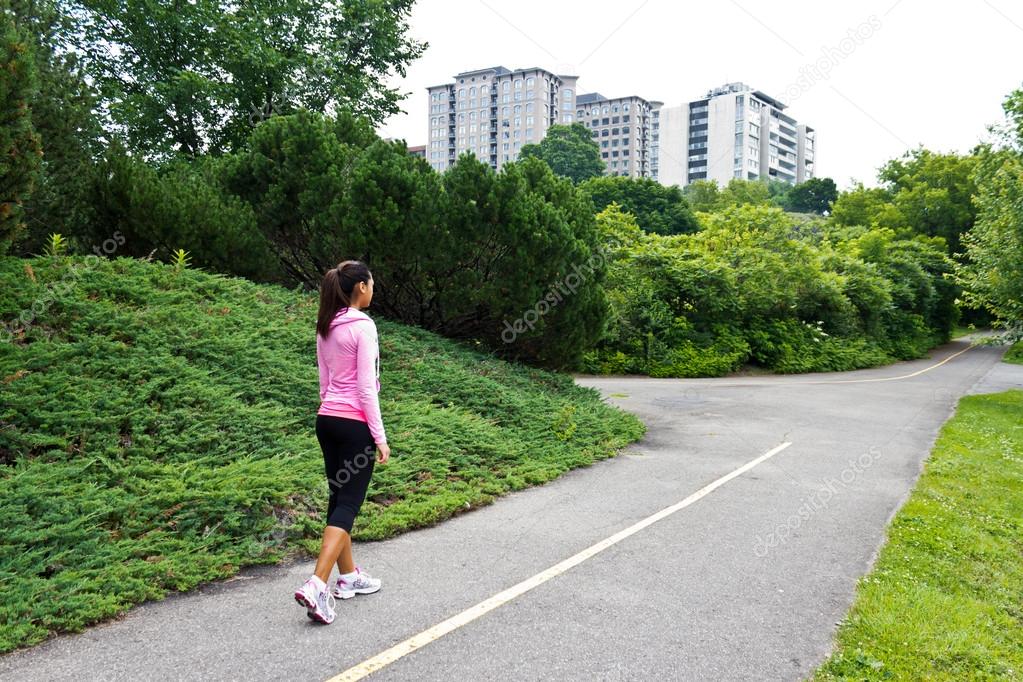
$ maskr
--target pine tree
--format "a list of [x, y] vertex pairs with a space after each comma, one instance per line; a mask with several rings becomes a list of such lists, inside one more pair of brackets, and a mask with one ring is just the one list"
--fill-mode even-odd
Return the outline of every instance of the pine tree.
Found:
[[23, 227], [23, 204], [32, 190], [41, 159], [40, 141], [32, 125], [30, 103], [35, 91], [35, 76], [32, 55], [27, 41], [17, 28], [7, 3], [0, 7], [3, 16], [2, 59], [0, 66], [0, 253], [5, 253]]

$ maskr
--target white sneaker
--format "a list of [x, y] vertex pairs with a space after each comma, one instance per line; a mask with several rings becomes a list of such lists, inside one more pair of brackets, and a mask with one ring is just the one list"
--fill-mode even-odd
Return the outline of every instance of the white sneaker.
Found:
[[335, 601], [332, 592], [325, 587], [321, 591], [314, 580], [310, 577], [294, 594], [296, 602], [307, 608], [307, 614], [309, 618], [325, 624], [329, 624], [335, 619]]
[[346, 582], [343, 578], [339, 577], [332, 588], [331, 592], [334, 597], [342, 599], [347, 599], [353, 597], [357, 594], [367, 594], [377, 592], [381, 587], [381, 580], [373, 577], [363, 571], [357, 566], [355, 579], [350, 582]]

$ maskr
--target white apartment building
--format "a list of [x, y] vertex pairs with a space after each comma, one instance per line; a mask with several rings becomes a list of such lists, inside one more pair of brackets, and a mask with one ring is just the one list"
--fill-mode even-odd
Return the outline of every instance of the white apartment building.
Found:
[[648, 101], [637, 96], [608, 98], [598, 93], [589, 93], [576, 96], [576, 119], [591, 129], [591, 135], [600, 148], [602, 158], [606, 167], [606, 174], [633, 177], [650, 177], [657, 180], [658, 164], [657, 155], [659, 110], [663, 103], [658, 101]]
[[453, 82], [429, 87], [430, 107], [426, 159], [438, 172], [448, 169], [463, 152], [473, 152], [477, 158], [498, 169], [505, 163], [516, 159], [522, 146], [542, 140], [551, 124], [572, 124], [576, 110], [576, 76], [560, 75], [538, 68], [511, 70], [501, 66], [457, 73]]
[[659, 167], [658, 180], [664, 184], [684, 185], [700, 179], [715, 180], [722, 186], [733, 178], [779, 180], [794, 184], [813, 178], [816, 147], [816, 134], [813, 128], [798, 122], [783, 111], [787, 105], [742, 83], [730, 83], [709, 91], [704, 98], [675, 107], [662, 108], [660, 112]]

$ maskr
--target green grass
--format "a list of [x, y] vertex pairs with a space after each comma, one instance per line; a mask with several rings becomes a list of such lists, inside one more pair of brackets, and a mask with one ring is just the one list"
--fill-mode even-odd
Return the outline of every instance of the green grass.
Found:
[[[317, 301], [309, 294], [132, 259], [102, 260], [89, 267], [82, 259], [42, 258], [30, 260], [0, 259], [0, 319], [9, 323], [25, 312], [26, 326], [10, 341], [0, 338], [0, 529], [0, 652], [35, 643], [54, 632], [73, 630], [120, 613], [134, 604], [235, 574], [244, 565], [275, 562], [294, 552], [317, 550], [327, 492], [314, 426], [318, 397], [314, 323]], [[423, 331], [378, 319], [381, 348], [381, 405], [392, 449], [391, 461], [378, 466], [353, 534], [357, 540], [383, 539], [488, 503], [504, 493], [549, 481], [567, 471], [611, 456], [644, 433], [640, 421], [604, 403], [596, 390], [576, 386], [569, 377], [504, 362]]]
[[998, 394], [967, 396], [961, 400], [954, 417], [945, 424], [918, 483], [907, 503], [896, 515], [888, 531], [888, 540], [872, 572], [861, 580], [853, 608], [838, 630], [836, 651], [816, 673], [816, 680], [1023, 680], [1023, 391], [1014, 390]]
[[1023, 341], [1020, 341], [1013, 344], [1007, 351], [1002, 359], [1004, 362], [1016, 364], [1023, 364]]

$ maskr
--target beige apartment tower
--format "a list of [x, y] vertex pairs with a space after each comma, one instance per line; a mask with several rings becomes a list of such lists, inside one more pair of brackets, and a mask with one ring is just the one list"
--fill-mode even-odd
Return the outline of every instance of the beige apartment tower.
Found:
[[662, 102], [646, 100], [637, 96], [608, 98], [598, 93], [588, 93], [577, 96], [576, 119], [591, 129], [591, 135], [600, 148], [602, 158], [606, 167], [606, 175], [657, 178], [658, 166], [657, 152], [659, 112]]
[[541, 141], [551, 125], [573, 123], [576, 110], [576, 76], [560, 75], [538, 68], [512, 70], [500, 66], [456, 74], [454, 82], [430, 87], [429, 141], [426, 147], [426, 159], [438, 172], [448, 169], [462, 153], [470, 152], [497, 170], [505, 163], [516, 159], [522, 145]]

